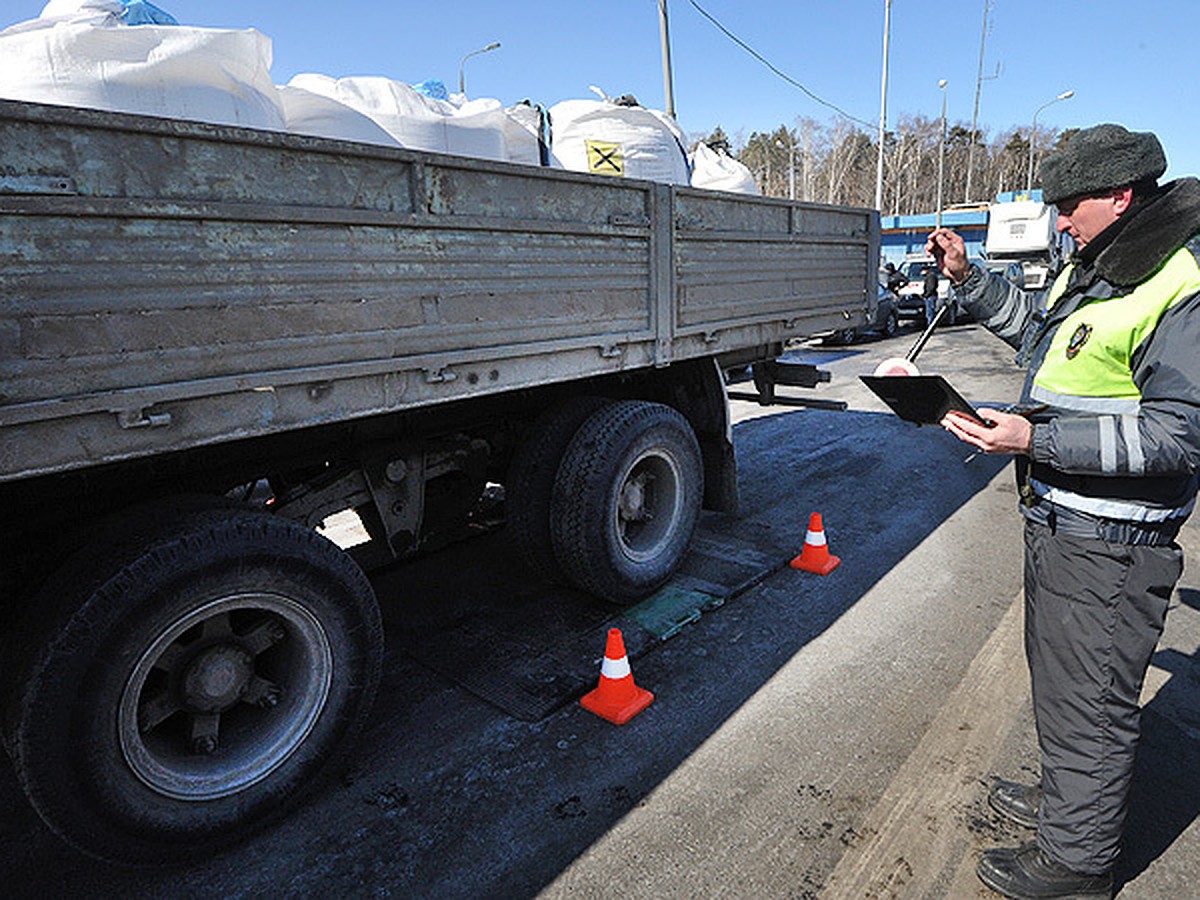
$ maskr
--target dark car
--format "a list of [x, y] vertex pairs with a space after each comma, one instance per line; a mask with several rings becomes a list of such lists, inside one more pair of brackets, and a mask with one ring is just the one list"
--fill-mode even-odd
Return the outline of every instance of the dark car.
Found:
[[890, 290], [882, 282], [878, 284], [877, 296], [869, 303], [865, 313], [865, 324], [837, 330], [821, 336], [824, 343], [851, 344], [869, 331], [888, 337], [895, 335], [899, 326], [898, 299], [896, 294]]

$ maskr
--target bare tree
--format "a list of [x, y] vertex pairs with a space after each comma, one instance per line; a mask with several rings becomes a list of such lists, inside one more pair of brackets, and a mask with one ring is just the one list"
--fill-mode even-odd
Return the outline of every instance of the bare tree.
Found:
[[[753, 172], [764, 195], [782, 197], [789, 195], [790, 177], [795, 177], [796, 198], [840, 204], [871, 205], [873, 201], [877, 145], [872, 137], [841, 116], [826, 124], [810, 118], [798, 119], [795, 129], [783, 125], [769, 133], [753, 132], [735, 154]], [[884, 138], [884, 212], [897, 215], [928, 213], [936, 206], [941, 121], [920, 115], [902, 115]], [[993, 192], [1023, 190], [1028, 175], [1029, 132], [1013, 127], [990, 140], [982, 129], [973, 134], [963, 123], [948, 124], [946, 135], [943, 198], [964, 195], [968, 161], [974, 156], [972, 180], [983, 200]], [[1036, 147], [1058, 149], [1070, 132], [1057, 133], [1038, 131]]]
[[986, 172], [987, 179], [984, 184], [994, 184], [996, 193], [1023, 189], [1026, 183], [1030, 144], [1028, 135], [1019, 129], [1015, 129], [1000, 135], [990, 148], [990, 164]]

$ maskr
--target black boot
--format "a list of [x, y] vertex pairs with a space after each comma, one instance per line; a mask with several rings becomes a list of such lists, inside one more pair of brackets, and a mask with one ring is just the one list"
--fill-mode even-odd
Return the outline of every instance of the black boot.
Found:
[[1039, 786], [1027, 785], [999, 779], [989, 792], [988, 801], [992, 808], [1006, 818], [1019, 825], [1029, 828], [1036, 828], [1038, 823], [1038, 811], [1041, 799], [1041, 790]]
[[1111, 871], [1096, 875], [1077, 873], [1048, 858], [1034, 842], [1018, 848], [1001, 848], [984, 851], [977, 868], [977, 875], [985, 885], [1003, 895], [1016, 900], [1050, 900], [1054, 898], [1071, 898], [1077, 900], [1112, 900], [1113, 879]]

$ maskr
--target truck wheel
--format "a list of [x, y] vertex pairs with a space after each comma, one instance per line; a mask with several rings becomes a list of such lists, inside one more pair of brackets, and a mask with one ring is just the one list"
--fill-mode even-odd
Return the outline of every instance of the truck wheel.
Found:
[[94, 856], [118, 862], [162, 862], [210, 853], [283, 812], [314, 784], [365, 723], [380, 675], [383, 631], [372, 588], [360, 569], [331, 542], [298, 524], [249, 509], [188, 509], [164, 528], [162, 512], [115, 521], [51, 577], [36, 600], [39, 618], [24, 642], [29, 650], [5, 709], [6, 738], [20, 782], [42, 819], [68, 842]]
[[625, 604], [646, 595], [670, 577], [682, 560], [695, 527], [703, 497], [703, 470], [697, 439], [685, 418], [671, 407], [643, 401], [618, 401], [592, 414], [579, 429], [565, 453], [558, 471], [551, 507], [551, 530], [556, 556], [572, 584], [603, 598]]
[[555, 479], [564, 453], [581, 424], [596, 411], [612, 402], [601, 397], [576, 397], [550, 409], [534, 422], [529, 435], [517, 449], [510, 465], [505, 490], [506, 528], [517, 556], [531, 573], [545, 581], [560, 582], [565, 580], [554, 554], [550, 524], [550, 508]]

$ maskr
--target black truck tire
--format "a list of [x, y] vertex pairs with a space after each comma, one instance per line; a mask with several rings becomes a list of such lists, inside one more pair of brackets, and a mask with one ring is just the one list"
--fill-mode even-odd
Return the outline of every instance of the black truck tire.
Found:
[[681, 563], [696, 524], [703, 499], [703, 468], [697, 439], [687, 420], [670, 406], [644, 401], [619, 401], [596, 411], [580, 426], [560, 463], [551, 505], [551, 529], [556, 558], [573, 585], [612, 602], [626, 604], [645, 596], [666, 581]]
[[372, 588], [359, 567], [332, 543], [308, 528], [258, 510], [185, 506], [171, 513], [146, 510], [112, 521], [48, 580], [34, 601], [37, 613], [21, 636], [25, 651], [4, 708], [5, 738], [19, 781], [41, 818], [69, 843], [97, 858], [131, 864], [174, 861], [209, 854], [287, 811], [326, 774], [366, 721], [379, 679], [383, 645], [381, 618]]
[[563, 455], [582, 423], [598, 410], [613, 402], [599, 397], [574, 397], [549, 409], [535, 420], [526, 439], [519, 445], [510, 464], [505, 489], [506, 530], [511, 544], [519, 560], [535, 577], [554, 583], [562, 583], [565, 579], [555, 556], [551, 535], [550, 508], [556, 478]]

